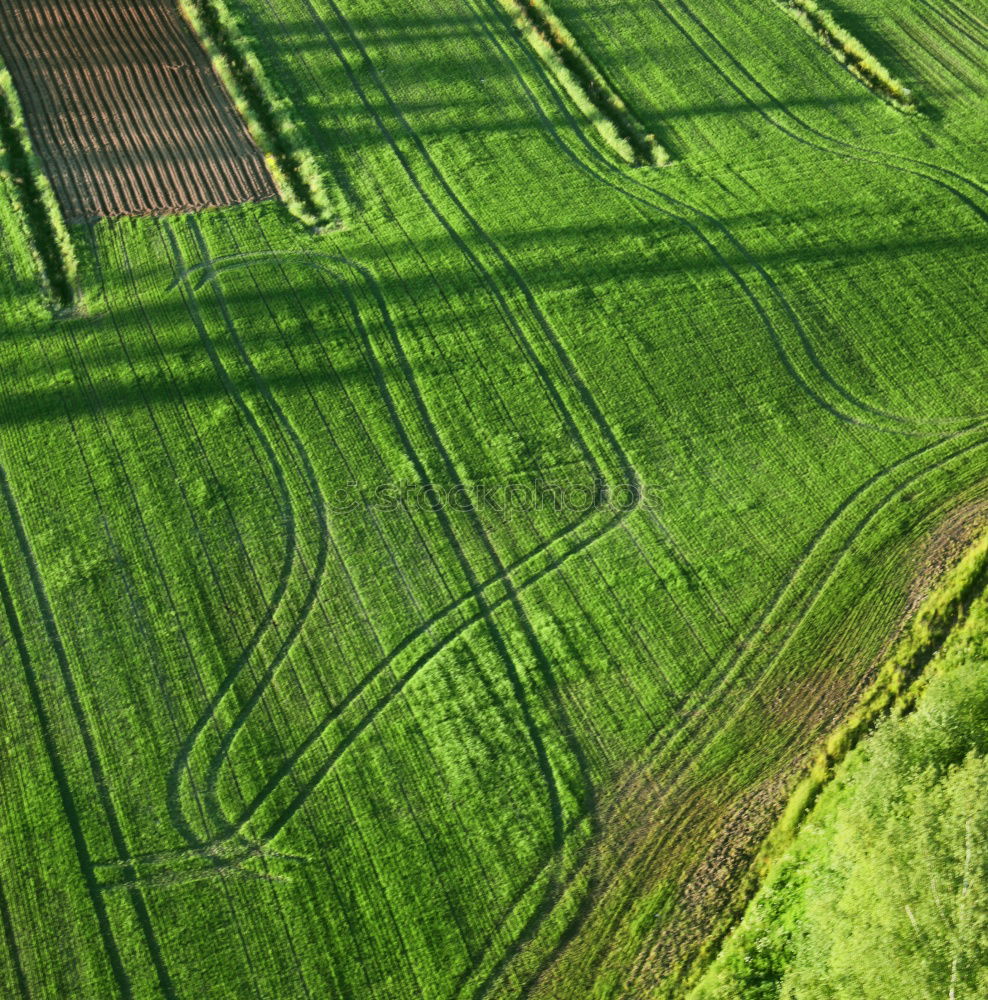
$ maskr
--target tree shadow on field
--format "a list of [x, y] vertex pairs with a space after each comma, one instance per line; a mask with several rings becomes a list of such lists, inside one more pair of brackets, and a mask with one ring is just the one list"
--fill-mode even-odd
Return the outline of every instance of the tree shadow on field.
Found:
[[[107, 372], [104, 352], [100, 352], [91, 369], [76, 362], [76, 369], [83, 368], [86, 374], [84, 382], [72, 371], [62, 370], [53, 378], [47, 370], [38, 374], [49, 375], [46, 386], [0, 392], [0, 427], [9, 428], [25, 424], [48, 421], [62, 427], [67, 416], [74, 420], [113, 410], [125, 411], [160, 405], [175, 405], [180, 399], [205, 401], [218, 400], [228, 396], [228, 389], [213, 371], [191, 374], [172, 365], [173, 379], [145, 372], [133, 373], [121, 353], [113, 375]], [[289, 373], [265, 374], [265, 383], [276, 393], [336, 391], [351, 383], [362, 382], [372, 387], [376, 385], [376, 374], [368, 368], [352, 366], [342, 370], [317, 368]], [[380, 365], [385, 377], [397, 380], [403, 376], [394, 366]], [[18, 368], [22, 383], [27, 374], [26, 368]]]
[[[409, 40], [456, 37], [465, 34], [456, 27], [471, 21], [479, 23], [477, 18], [451, 19], [399, 18], [399, 23], [410, 26], [408, 33], [398, 29], [391, 38], [377, 29], [382, 22], [364, 18], [351, 19], [351, 26], [364, 26], [360, 36], [364, 42], [389, 46], [388, 55], [376, 69], [386, 87], [400, 81], [410, 85], [414, 83], [437, 95], [433, 101], [422, 100], [419, 96], [406, 96], [400, 90], [391, 94], [404, 114], [413, 116], [422, 112], [445, 111], [451, 120], [448, 127], [437, 128], [432, 123], [418, 131], [422, 137], [507, 128], [503, 125], [479, 124], [475, 116], [504, 115], [506, 108], [491, 92], [492, 82], [515, 87], [515, 71], [502, 61], [491, 58], [478, 65], [477, 58], [457, 57], [442, 53], [433, 58], [417, 58], [410, 56]], [[752, 102], [739, 100], [662, 105], [660, 118], [689, 118], [701, 115], [734, 115], [776, 109], [776, 104], [770, 100]], [[297, 21], [288, 23], [287, 31], [292, 38], [306, 38], [301, 44], [293, 44], [292, 49], [326, 55], [325, 38], [314, 24]], [[873, 98], [865, 94], [830, 94], [795, 99], [786, 103], [791, 106], [829, 108], [867, 103]], [[509, 127], [515, 130], [526, 126], [534, 130], [542, 127], [534, 115], [527, 115]], [[368, 129], [366, 134], [355, 135], [348, 128], [347, 137], [358, 142], [381, 137], [377, 129]], [[352, 108], [341, 108], [343, 114], [357, 118], [366, 117], [366, 112], [356, 100]], [[449, 90], [457, 86], [471, 90], [478, 95], [475, 100], [465, 100]], [[395, 29], [395, 19], [389, 15], [386, 23], [389, 30]]]
[[[33, 366], [22, 362], [16, 370], [18, 384], [30, 387], [0, 393], [0, 427], [49, 420], [106, 409], [174, 403], [177, 395], [207, 400], [223, 396], [227, 390], [213, 372], [181, 296], [117, 307], [111, 302], [103, 314], [59, 321], [72, 328], [75, 344], [55, 376], [41, 356]], [[666, 281], [673, 291], [685, 281], [707, 280], [712, 295], [720, 282], [734, 294], [723, 260], [701, 250], [672, 223], [659, 232], [651, 221], [632, 218], [588, 228], [576, 224], [528, 233], [498, 233], [497, 238], [509, 253], [521, 253], [547, 241], [569, 265], [542, 269], [533, 290], [540, 294], [566, 292], [604, 282], [614, 288]], [[374, 384], [373, 372], [363, 365], [336, 365], [331, 344], [358, 336], [334, 316], [308, 315], [299, 304], [318, 300], [311, 287], [300, 285], [290, 288], [226, 288], [223, 297], [232, 315], [246, 318], [240, 335], [275, 392], [311, 391], [333, 394], [353, 383]], [[944, 259], [959, 253], [967, 256], [988, 253], [988, 235], [947, 236], [783, 247], [757, 256], [764, 268], [789, 269], [798, 265], [874, 266], [888, 272], [900, 258], [917, 255]], [[465, 296], [478, 291], [476, 275], [465, 265], [434, 275], [382, 276], [379, 288], [385, 299], [427, 300], [436, 295], [437, 279], [446, 290], [455, 284]], [[411, 359], [417, 375], [437, 379], [454, 375], [447, 364], [419, 356]], [[38, 328], [28, 321], [5, 332], [8, 340], [37, 344]], [[306, 351], [301, 367], [286, 371], [285, 338]], [[419, 242], [419, 250], [427, 255], [449, 249], [443, 237]], [[769, 217], [741, 216], [726, 222], [739, 227], [764, 226]], [[725, 255], [726, 263], [743, 273], [751, 262], [737, 252]], [[403, 378], [393, 364], [381, 363], [387, 378]], [[169, 331], [167, 340], [148, 336], [149, 324], [156, 330]], [[594, 252], [601, 243], [611, 247], [605, 259]], [[89, 386], [89, 377], [99, 389], [98, 402]], [[270, 312], [281, 324], [258, 319]], [[123, 339], [123, 330], [139, 332]], [[329, 352], [325, 364], [318, 357]]]

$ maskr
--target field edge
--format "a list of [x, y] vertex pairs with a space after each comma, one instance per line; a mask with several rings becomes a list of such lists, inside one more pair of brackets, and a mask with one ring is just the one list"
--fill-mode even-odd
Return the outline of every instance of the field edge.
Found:
[[973, 603], [988, 587], [988, 528], [983, 528], [959, 559], [942, 574], [939, 582], [914, 610], [889, 655], [881, 663], [874, 678], [841, 723], [824, 740], [806, 764], [793, 778], [790, 792], [785, 796], [779, 816], [761, 843], [721, 921], [708, 936], [704, 945], [681, 975], [681, 996], [687, 997], [717, 959], [731, 934], [740, 925], [757, 893], [789, 849], [816, 802], [850, 752], [854, 750], [882, 718], [906, 714], [914, 708], [932, 675], [927, 668], [955, 631], [963, 627]]

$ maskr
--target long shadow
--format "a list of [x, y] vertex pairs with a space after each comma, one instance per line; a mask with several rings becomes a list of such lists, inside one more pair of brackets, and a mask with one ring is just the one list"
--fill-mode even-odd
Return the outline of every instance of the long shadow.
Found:
[[[923, 238], [831, 247], [815, 246], [761, 253], [759, 259], [767, 265], [785, 267], [872, 258], [885, 264], [894, 256], [966, 254], [988, 251], [988, 234]], [[79, 383], [57, 388], [42, 387], [17, 390], [8, 388], [0, 394], [0, 425], [12, 426], [56, 418], [58, 400], [64, 397], [68, 414], [85, 414], [88, 405], [85, 391]], [[643, 278], [714, 275], [723, 269], [718, 261], [698, 253], [682, 258], [655, 259], [631, 251], [621, 259], [611, 261], [607, 276], [614, 281]], [[288, 392], [303, 386], [306, 379], [332, 390], [342, 383], [373, 382], [374, 375], [367, 366], [338, 367], [333, 374], [315, 367], [303, 371], [266, 376], [272, 387]], [[171, 391], [167, 385], [145, 381], [135, 385], [123, 370], [104, 403], [108, 408], [128, 409], [145, 401], [171, 402]], [[226, 391], [214, 374], [205, 371], [183, 377], [182, 392], [193, 398], [216, 398]], [[143, 351], [135, 343], [126, 349], [100, 345], [99, 365], [108, 376], [114, 366], [151, 358], [150, 349]], [[540, 290], [568, 289], [586, 278], [591, 269], [555, 269], [540, 276]], [[654, 235], [654, 225], [633, 221], [594, 229], [594, 239], [616, 241], [625, 236]], [[433, 287], [430, 276], [397, 279], [379, 281], [386, 297], [393, 283], [395, 293], [427, 294]], [[186, 320], [182, 303], [156, 305], [155, 314], [162, 324], [174, 328]], [[536, 237], [557, 243], [586, 238], [586, 230], [563, 226], [539, 232]], [[296, 309], [295, 292], [274, 288], [264, 296], [275, 308], [281, 303], [291, 312]], [[14, 324], [5, 332], [6, 339], [30, 342], [36, 337], [36, 330], [28, 323]], [[137, 307], [112, 308], [113, 321], [122, 326], [141, 320]], [[249, 346], [254, 351], [279, 347], [274, 333], [251, 335]], [[498, 240], [510, 250], [531, 244], [532, 234], [516, 235], [498, 234]], [[250, 292], [230, 293], [225, 298], [232, 308], [248, 308], [257, 301]], [[197, 349], [197, 342], [191, 336], [175, 346], [175, 353], [207, 360]], [[445, 369], [437, 362], [415, 361], [417, 375], [442, 375]], [[472, 279], [468, 268], [448, 277], [449, 281]], [[90, 318], [64, 321], [89, 327], [100, 321]], [[387, 376], [397, 375], [392, 364], [381, 362]], [[746, 263], [738, 254], [728, 258], [737, 267]], [[445, 241], [438, 237], [434, 242], [437, 249], [445, 249]], [[432, 243], [424, 239], [420, 245], [427, 253]], [[31, 368], [22, 369], [24, 378], [31, 378]], [[36, 373], [45, 374], [42, 365]]]
[[853, 10], [838, 0], [823, 0], [822, 6], [832, 13], [837, 23], [848, 31], [870, 51], [890, 72], [895, 77], [906, 80], [910, 85], [921, 78], [907, 58], [894, 44], [887, 33], [880, 30], [876, 25], [877, 17], [863, 15]]

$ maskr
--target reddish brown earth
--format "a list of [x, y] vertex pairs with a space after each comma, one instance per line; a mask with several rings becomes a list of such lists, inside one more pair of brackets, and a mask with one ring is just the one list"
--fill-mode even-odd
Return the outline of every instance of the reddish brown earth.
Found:
[[69, 221], [142, 214], [159, 215], [272, 198], [276, 193], [260, 153], [197, 40], [171, 0], [0, 0], [0, 54], [13, 77], [33, 143]]

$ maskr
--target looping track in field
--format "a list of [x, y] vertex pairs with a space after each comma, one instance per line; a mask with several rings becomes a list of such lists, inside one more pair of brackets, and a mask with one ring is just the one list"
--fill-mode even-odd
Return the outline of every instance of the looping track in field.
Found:
[[146, 0], [140, 4], [121, 0], [5, 0], [0, 6], [0, 54], [14, 77], [36, 149], [44, 164], [69, 221], [126, 215], [159, 215], [274, 198], [276, 193], [262, 157], [202, 50], [170, 0]]
[[[304, 597], [292, 613], [291, 624], [282, 638], [279, 634], [277, 648], [263, 664], [262, 641], [269, 632], [286, 597], [297, 563], [297, 521], [284, 465], [278, 460], [271, 436], [264, 431], [252, 407], [248, 405], [220, 357], [187, 279], [182, 282], [190, 315], [217, 374], [256, 437], [273, 470], [280, 494], [287, 537], [286, 552], [276, 589], [249, 642], [194, 725], [175, 762], [169, 782], [169, 806], [173, 821], [190, 843], [197, 843], [189, 817], [183, 814], [181, 799], [183, 781], [190, 778], [192, 757], [210, 725], [215, 724], [222, 705], [232, 697], [242, 676], [254, 681], [233, 722], [220, 737], [209, 764], [210, 772], [228, 752], [239, 731], [294, 645], [315, 602], [328, 560], [329, 540], [325, 500], [303, 442], [251, 360], [214, 274], [208, 275], [227, 334], [243, 367], [249, 372], [251, 384], [280, 429], [303, 473], [303, 492], [310, 497], [318, 541], [314, 567], [308, 573], [303, 566], [301, 574], [308, 577], [307, 586], [303, 581]], [[215, 781], [207, 783], [204, 808], [207, 822], [216, 822], [220, 813], [214, 795]], [[170, 228], [163, 226], [177, 263], [183, 260], [178, 243]], [[196, 224], [189, 225], [205, 253]]]
[[[562, 151], [588, 176], [617, 192], [642, 209], [675, 221], [697, 238], [748, 301], [768, 335], [786, 373], [813, 403], [838, 419], [865, 428], [909, 436], [925, 436], [929, 429], [908, 417], [883, 410], [862, 399], [835, 378], [818, 355], [794, 305], [754, 255], [726, 223], [683, 199], [641, 179], [641, 171], [632, 172], [612, 162], [587, 138], [584, 126], [574, 115], [538, 59], [513, 32], [506, 32], [522, 51], [514, 57], [487, 23], [492, 20], [508, 29], [511, 25], [495, 0], [463, 0], [476, 14], [486, 37], [512, 71], [544, 127]], [[577, 141], [576, 146], [559, 132], [542, 106], [541, 99], [531, 90], [518, 63], [519, 56], [526, 59], [526, 68], [543, 79], [544, 91], [551, 95], [557, 112], [565, 118]]]
[[[632, 490], [633, 503], [613, 511], [607, 505], [606, 491], [591, 514], [562, 529], [527, 554], [483, 579], [473, 578], [467, 591], [422, 623], [383, 658], [315, 726], [236, 816], [225, 817], [215, 796], [218, 777], [235, 737], [271, 682], [282, 660], [273, 661], [259, 674], [240, 711], [209, 756], [204, 790], [198, 788], [189, 766], [199, 742], [259, 646], [262, 633], [269, 627], [291, 571], [291, 555], [287, 553], [280, 588], [250, 643], [207, 706], [183, 746], [172, 773], [172, 817], [189, 842], [190, 848], [164, 851], [130, 860], [146, 881], [168, 882], [239, 870], [248, 861], [271, 852], [263, 846], [286, 826], [357, 739], [393, 701], [410, 681], [457, 638], [503, 609], [523, 615], [518, 596], [578, 553], [583, 552], [628, 517], [640, 502], [640, 485], [633, 471], [624, 486]], [[256, 252], [209, 258], [202, 242], [203, 262], [185, 267], [174, 238], [166, 228], [177, 269], [171, 288], [184, 288], [188, 298], [207, 286], [219, 288], [222, 274], [230, 270], [290, 258], [302, 266], [319, 270], [340, 283], [354, 278], [369, 290], [389, 334], [390, 346], [404, 359], [402, 345], [377, 285], [368, 271], [341, 257], [316, 253], [291, 255]], [[374, 379], [413, 462], [418, 461], [395, 407], [373, 344], [358, 313], [353, 318], [365, 341], [365, 355], [374, 367]], [[181, 802], [200, 801], [207, 820], [219, 831], [205, 841], [191, 835], [193, 819], [183, 814]], [[298, 789], [288, 804], [265, 812], [265, 806], [291, 777]], [[101, 866], [101, 881], [106, 888], [124, 884], [119, 861]], [[405, 359], [402, 366], [408, 387], [424, 408], [410, 365]], [[326, 734], [337, 724], [347, 725], [345, 735], [332, 746], [325, 745]], [[532, 630], [528, 630], [535, 657], [545, 659]], [[300, 633], [305, 617], [298, 618], [292, 628], [292, 638]], [[192, 310], [201, 335], [204, 330], [201, 315]], [[563, 835], [561, 825], [554, 854], [559, 852]], [[180, 793], [183, 786], [189, 789], [184, 801]], [[288, 511], [285, 522], [295, 523]]]
[[[623, 522], [635, 507], [614, 513], [607, 508], [605, 489], [593, 510], [515, 565], [505, 566], [473, 513], [475, 532], [496, 569], [490, 580], [479, 580], [447, 523], [440, 526], [455, 550], [461, 553], [461, 568], [468, 582], [467, 592], [454, 608], [476, 605], [470, 614], [430, 644], [412, 635], [406, 655], [413, 660], [392, 691], [385, 691], [335, 749], [323, 748], [322, 765], [309, 775], [286, 810], [250, 827], [253, 838], [276, 835], [299, 809], [360, 733], [382, 712], [411, 677], [472, 624], [485, 624], [507, 675], [534, 754], [545, 781], [554, 834], [548, 859], [551, 873], [537, 899], [531, 899], [530, 914], [518, 936], [475, 990], [481, 996], [507, 964], [512, 953], [538, 934], [543, 921], [570, 884], [573, 869], [582, 863], [583, 851], [569, 848], [565, 861], [563, 847], [576, 831], [578, 815], [567, 818], [554, 781], [559, 766], [548, 761], [548, 748], [528, 708], [528, 694], [492, 614], [511, 614], [527, 646], [531, 672], [548, 698], [567, 754], [575, 764], [583, 790], [578, 804], [594, 822], [593, 794], [581, 749], [575, 740], [546, 654], [522, 604], [520, 593]], [[415, 167], [364, 90], [334, 38], [310, 4], [306, 4], [347, 73], [355, 91], [375, 121], [424, 202], [471, 265], [538, 376], [556, 412], [598, 482], [610, 483], [619, 493], [640, 499], [640, 479], [572, 360], [519, 273], [457, 197], [375, 73], [375, 83], [400, 128], [408, 134], [440, 195], [494, 260], [524, 304], [524, 324], [491, 269], [470, 246], [425, 187]], [[412, 387], [420, 419], [452, 482], [458, 476], [422, 396]], [[141, 866], [149, 874], [196, 868], [196, 858], [165, 852]], [[284, 772], [275, 775], [266, 797], [313, 756], [322, 736], [314, 731], [297, 762], [287, 760]], [[210, 844], [189, 846], [191, 853], [201, 855], [203, 846], [225, 850], [239, 838], [237, 818]], [[346, 34], [371, 67], [366, 51], [335, 4], [331, 5]], [[403, 359], [401, 343], [389, 325], [392, 351]], [[424, 481], [422, 462], [411, 448], [408, 456]], [[248, 806], [248, 818], [260, 812], [264, 799]], [[490, 600], [487, 592], [497, 584], [505, 592]], [[378, 310], [387, 316], [380, 294], [373, 288]], [[206, 860], [206, 866], [224, 867], [227, 863]], [[402, 362], [406, 380], [412, 375], [406, 360]], [[181, 275], [186, 268], [176, 259], [176, 274]], [[547, 364], [563, 374], [550, 377]], [[388, 665], [379, 665], [382, 678]]]

